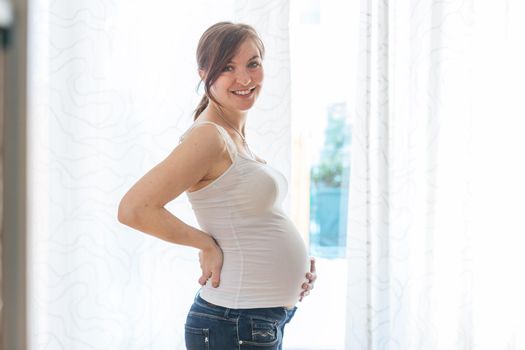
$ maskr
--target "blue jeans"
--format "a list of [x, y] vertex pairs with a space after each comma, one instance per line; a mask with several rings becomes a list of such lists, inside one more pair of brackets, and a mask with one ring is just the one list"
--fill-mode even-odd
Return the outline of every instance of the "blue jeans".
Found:
[[202, 299], [198, 293], [188, 314], [185, 326], [185, 341], [187, 350], [199, 350], [203, 349], [218, 350], [251, 349], [270, 349], [281, 350], [285, 325], [292, 319], [297, 307], [289, 309], [285, 307], [257, 308], [247, 309], [231, 309], [212, 304]]

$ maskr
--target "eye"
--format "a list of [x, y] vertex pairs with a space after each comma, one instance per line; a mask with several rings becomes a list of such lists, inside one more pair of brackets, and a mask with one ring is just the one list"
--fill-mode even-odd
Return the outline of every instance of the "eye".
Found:
[[223, 68], [223, 72], [228, 72], [234, 69], [233, 68], [231, 65], [229, 65]]
[[254, 68], [256, 68], [262, 65], [259, 62], [255, 61], [253, 63], [252, 61], [249, 65], [249, 67]]

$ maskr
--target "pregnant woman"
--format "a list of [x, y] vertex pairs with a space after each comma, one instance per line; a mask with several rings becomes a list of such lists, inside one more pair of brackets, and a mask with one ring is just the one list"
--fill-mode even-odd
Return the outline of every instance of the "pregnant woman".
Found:
[[[195, 112], [194, 123], [180, 138], [180, 142], [167, 158], [148, 172], [126, 194], [119, 205], [119, 221], [134, 228], [170, 242], [197, 248], [202, 272], [198, 282], [202, 285], [188, 313], [185, 328], [186, 349], [281, 349], [284, 329], [296, 311], [296, 303], [309, 293], [316, 279], [315, 260], [308, 257], [305, 245], [298, 231], [284, 212], [281, 205], [287, 190], [287, 180], [282, 174], [251, 151], [244, 134], [248, 112], [255, 102], [262, 88], [264, 73], [263, 67], [264, 45], [255, 30], [249, 25], [220, 22], [207, 29], [200, 39], [197, 49], [198, 70], [205, 93]], [[189, 226], [167, 211], [163, 206], [186, 191], [201, 229]]]

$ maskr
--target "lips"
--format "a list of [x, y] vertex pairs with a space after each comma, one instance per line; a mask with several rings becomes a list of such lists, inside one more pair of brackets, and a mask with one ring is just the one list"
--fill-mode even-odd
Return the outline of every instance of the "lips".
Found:
[[256, 87], [254, 86], [253, 88], [242, 90], [237, 90], [231, 91], [234, 95], [239, 96], [248, 96], [252, 94]]

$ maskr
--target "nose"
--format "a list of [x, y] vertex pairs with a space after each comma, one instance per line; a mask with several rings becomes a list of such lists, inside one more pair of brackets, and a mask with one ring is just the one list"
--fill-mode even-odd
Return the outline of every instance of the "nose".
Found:
[[251, 81], [250, 73], [245, 70], [239, 70], [236, 78], [237, 82], [244, 86], [248, 85]]

